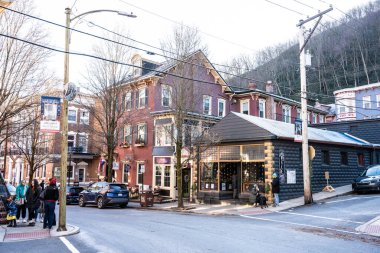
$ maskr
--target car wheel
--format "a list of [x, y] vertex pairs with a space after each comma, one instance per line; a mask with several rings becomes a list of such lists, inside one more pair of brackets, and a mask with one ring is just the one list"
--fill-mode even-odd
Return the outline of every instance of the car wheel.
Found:
[[78, 203], [79, 206], [81, 207], [85, 207], [84, 197], [82, 196], [80, 196]]
[[100, 209], [104, 208], [104, 204], [103, 199], [102, 197], [99, 197], [97, 201], [97, 207]]
[[126, 208], [127, 204], [120, 204], [120, 208]]

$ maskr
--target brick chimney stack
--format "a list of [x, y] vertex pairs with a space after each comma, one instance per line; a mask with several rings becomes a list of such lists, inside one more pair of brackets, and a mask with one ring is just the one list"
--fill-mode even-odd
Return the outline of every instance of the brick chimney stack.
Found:
[[273, 85], [272, 81], [268, 80], [270, 81], [267, 81], [266, 86], [266, 92], [271, 93], [273, 93], [274, 89], [273, 90]]
[[257, 84], [255, 83], [248, 83], [248, 88], [252, 90], [258, 89], [257, 88]]

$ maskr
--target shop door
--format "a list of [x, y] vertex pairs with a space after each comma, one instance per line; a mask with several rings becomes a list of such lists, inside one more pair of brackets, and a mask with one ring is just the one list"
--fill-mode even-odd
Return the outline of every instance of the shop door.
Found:
[[190, 170], [191, 172], [190, 168], [184, 168], [182, 171], [182, 189], [183, 197], [185, 198], [189, 198], [190, 196], [190, 181], [191, 175]]
[[246, 162], [248, 163], [243, 162], [242, 165], [242, 171], [241, 169], [242, 177], [242, 191], [245, 192], [252, 192], [256, 185], [259, 188], [260, 192], [264, 193], [265, 191], [265, 170], [264, 163], [262, 162]]
[[84, 182], [84, 169], [82, 168], [81, 167], [78, 171], [78, 181], [80, 182]]

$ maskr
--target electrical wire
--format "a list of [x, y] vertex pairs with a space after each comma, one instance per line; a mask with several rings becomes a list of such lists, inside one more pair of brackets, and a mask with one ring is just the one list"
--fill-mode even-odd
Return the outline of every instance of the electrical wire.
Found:
[[267, 0], [263, 0], [265, 1], [272, 4], [282, 8], [289, 11], [297, 14], [303, 16], [308, 16], [304, 14], [295, 10], [289, 8], [282, 5], [276, 3], [272, 1]]

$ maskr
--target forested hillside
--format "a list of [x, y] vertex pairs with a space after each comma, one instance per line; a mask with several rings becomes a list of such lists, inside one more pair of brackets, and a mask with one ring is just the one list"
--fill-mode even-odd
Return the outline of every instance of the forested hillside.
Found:
[[[380, 81], [380, 0], [376, 0], [368, 5], [352, 10], [345, 15], [343, 19], [332, 22], [325, 22], [330, 19], [325, 16], [306, 48], [312, 54], [312, 66], [307, 68], [307, 81], [308, 97], [312, 99], [318, 99], [322, 102], [328, 103], [333, 101], [333, 90], [375, 83]], [[299, 100], [300, 93], [299, 66], [299, 44], [295, 42], [265, 49], [253, 57], [245, 56], [238, 57], [227, 63], [235, 68], [226, 69], [244, 78], [231, 77], [227, 79], [230, 84], [234, 86], [247, 87], [248, 83], [255, 81], [259, 88], [263, 88], [261, 81], [272, 80], [277, 86], [277, 93], [294, 99]], [[242, 72], [242, 69], [253, 69], [250, 71]]]

